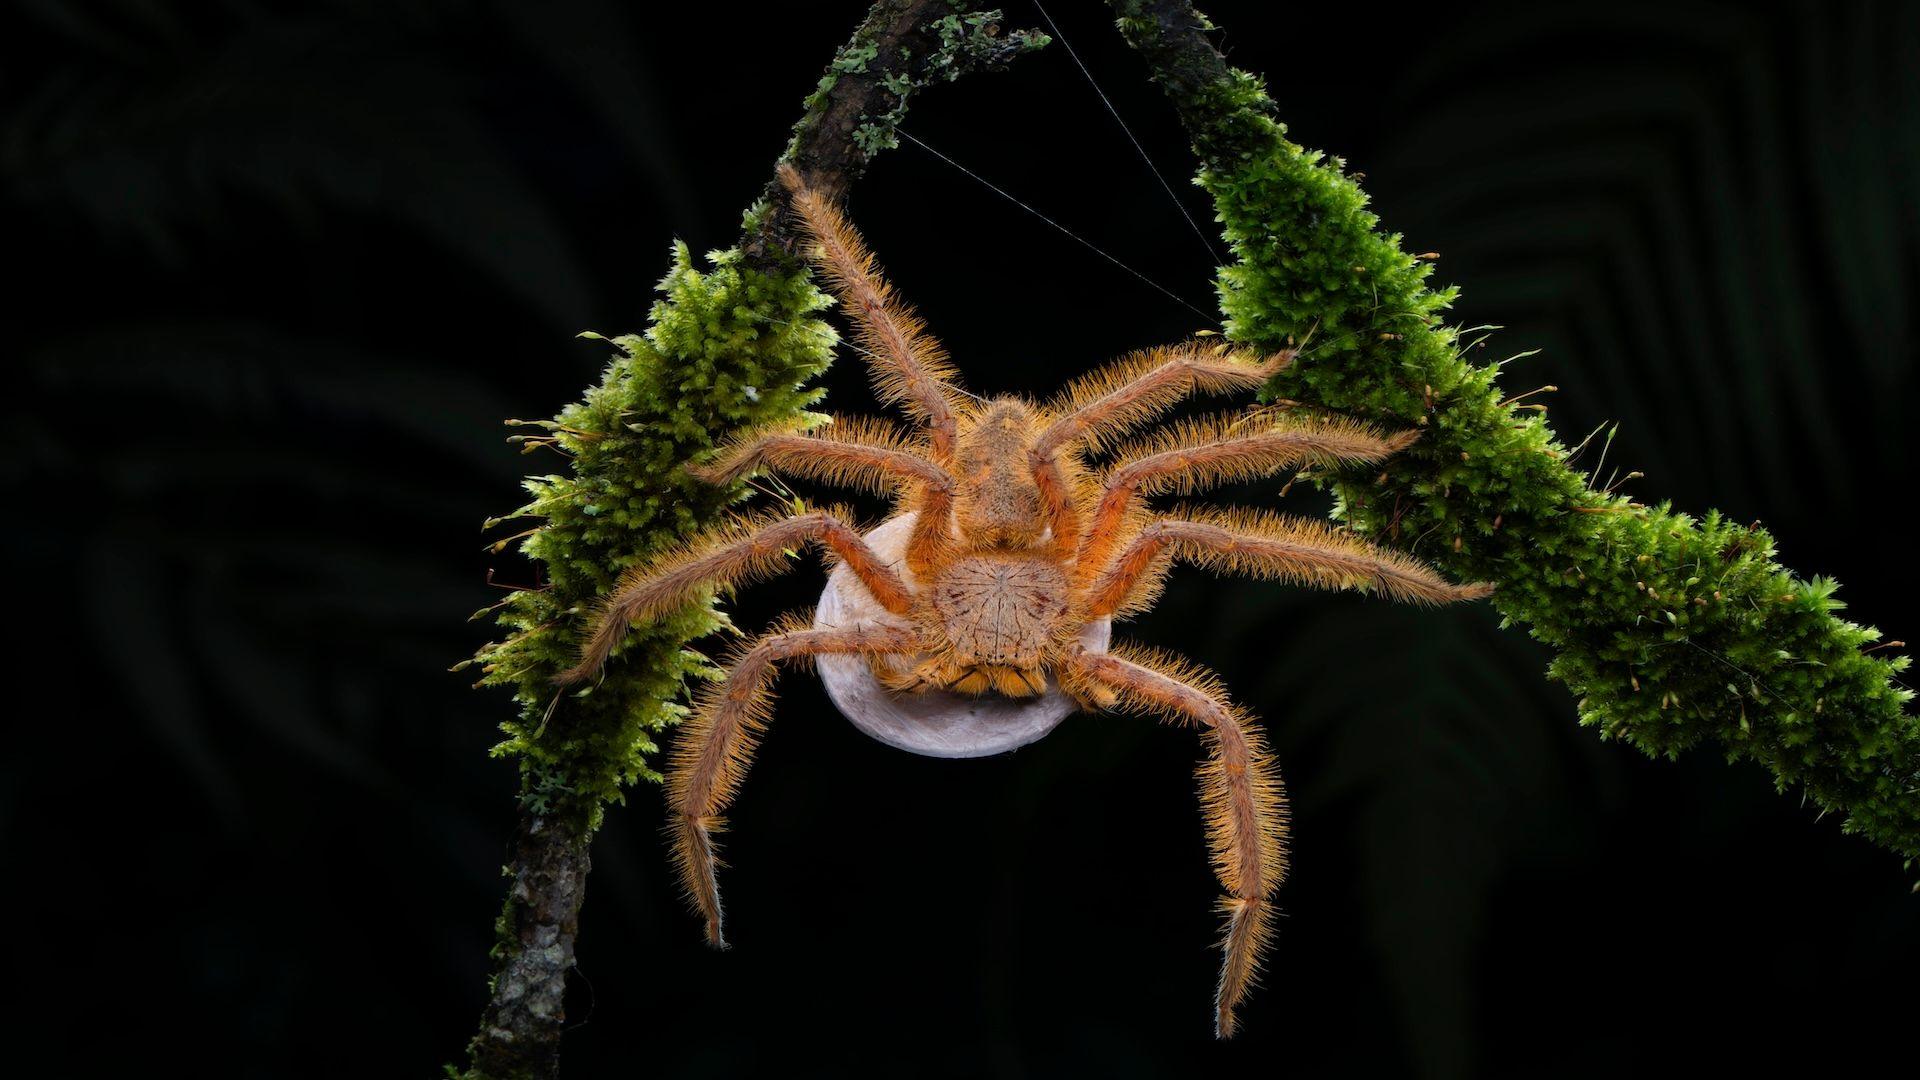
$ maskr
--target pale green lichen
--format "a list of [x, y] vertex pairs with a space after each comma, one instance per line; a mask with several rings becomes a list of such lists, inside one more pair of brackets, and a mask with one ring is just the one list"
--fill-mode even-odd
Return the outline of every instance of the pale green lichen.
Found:
[[[969, 71], [1000, 67], [1013, 55], [1038, 49], [1051, 42], [1045, 34], [1024, 30], [1001, 34], [1002, 11], [970, 9], [964, 0], [949, 0], [950, 13], [929, 24], [938, 41], [924, 57], [917, 58], [903, 45], [880, 82], [885, 109], [861, 114], [855, 125], [851, 140], [866, 159], [899, 145], [899, 126], [917, 90], [955, 80]], [[868, 29], [857, 35], [837, 54], [806, 104], [809, 116], [797, 127], [786, 153], [791, 158], [812, 121], [826, 106], [841, 77], [867, 74], [871, 63], [880, 57], [880, 48]]]

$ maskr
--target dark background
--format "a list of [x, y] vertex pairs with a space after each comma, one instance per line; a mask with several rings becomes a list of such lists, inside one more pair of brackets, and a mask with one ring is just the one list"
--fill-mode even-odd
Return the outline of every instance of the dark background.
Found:
[[[864, 5], [687, 5], [681, 22], [634, 3], [195, 4], [19, 2], [0, 26], [0, 224], [6, 244], [5, 542], [15, 707], [0, 776], [12, 990], [8, 1053], [49, 1052], [62, 1076], [181, 1061], [203, 1076], [427, 1076], [460, 1056], [482, 1003], [516, 777], [486, 754], [510, 702], [444, 670], [490, 633], [464, 617], [531, 573], [516, 557], [483, 554], [480, 520], [518, 504], [517, 478], [560, 462], [515, 456], [500, 420], [552, 414], [598, 375], [605, 349], [571, 335], [641, 329], [673, 237], [702, 250], [729, 245], [809, 87]], [[1709, 751], [1657, 763], [1582, 730], [1541, 649], [1482, 607], [1433, 613], [1186, 574], [1132, 633], [1214, 665], [1268, 724], [1296, 800], [1296, 857], [1279, 941], [1237, 1041], [1210, 1039], [1215, 900], [1193, 798], [1191, 734], [1127, 718], [1081, 717], [1018, 755], [973, 763], [918, 759], [862, 739], [796, 677], [733, 819], [726, 884], [736, 948], [710, 953], [667, 876], [658, 789], [639, 788], [598, 838], [566, 1053], [569, 1075], [1150, 1075], [1223, 1068], [1255, 1075], [1611, 1075], [1628, 1068], [1866, 1075], [1869, 1061], [1911, 1060], [1920, 913], [1912, 871]], [[1233, 61], [1267, 75], [1296, 137], [1362, 169], [1385, 221], [1465, 288], [1459, 321], [1504, 324], [1487, 355], [1545, 350], [1506, 369], [1513, 392], [1554, 382], [1553, 420], [1568, 441], [1619, 420], [1609, 460], [1649, 474], [1629, 491], [1770, 524], [1791, 568], [1845, 580], [1854, 618], [1915, 635], [1908, 527], [1920, 243], [1920, 8], [1902, 4], [1435, 5], [1431, 12], [1223, 1], [1211, 6]], [[1196, 330], [1194, 315], [910, 145], [880, 160], [852, 208], [899, 283], [953, 348], [974, 389], [1039, 393], [1116, 353]], [[909, 130], [1205, 308], [1210, 260], [1059, 46], [916, 103]], [[1203, 210], [1172, 115], [1092, 2], [1054, 0], [1054, 15], [1190, 208]], [[750, 594], [744, 624], [811, 600], [812, 571]], [[836, 409], [868, 410], [860, 365], [845, 359], [827, 378]]]

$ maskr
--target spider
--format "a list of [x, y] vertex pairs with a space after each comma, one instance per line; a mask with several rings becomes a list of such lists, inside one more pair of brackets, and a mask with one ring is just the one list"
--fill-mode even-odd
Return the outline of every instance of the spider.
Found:
[[[1258, 727], [1212, 675], [1170, 654], [1132, 646], [1096, 652], [1080, 640], [1088, 623], [1142, 612], [1153, 604], [1174, 561], [1315, 587], [1360, 589], [1404, 601], [1440, 603], [1486, 596], [1490, 586], [1452, 584], [1419, 562], [1320, 523], [1253, 510], [1148, 508], [1146, 497], [1265, 477], [1293, 467], [1374, 464], [1409, 445], [1416, 433], [1388, 433], [1348, 420], [1265, 410], [1179, 422], [1142, 441], [1118, 447], [1117, 438], [1152, 421], [1189, 394], [1253, 390], [1294, 359], [1291, 352], [1262, 357], [1201, 340], [1145, 351], [1085, 377], [1044, 406], [1007, 396], [983, 401], [961, 391], [943, 351], [883, 277], [862, 239], [837, 207], [785, 168], [781, 175], [817, 266], [849, 315], [881, 401], [907, 413], [911, 431], [864, 417], [746, 433], [693, 473], [718, 484], [765, 470], [891, 495], [906, 538], [891, 559], [855, 527], [844, 507], [744, 518], [628, 571], [597, 611], [579, 662], [558, 681], [579, 684], [607, 664], [631, 625], [674, 612], [710, 588], [739, 585], [778, 572], [792, 550], [813, 543], [844, 565], [871, 596], [873, 616], [823, 628], [792, 617], [733, 656], [728, 674], [704, 692], [670, 755], [667, 787], [677, 871], [713, 945], [725, 948], [713, 840], [768, 720], [775, 665], [837, 655], [863, 658], [889, 693], [952, 692], [1028, 699], [1059, 688], [1082, 710], [1132, 710], [1197, 727], [1206, 751], [1198, 780], [1213, 868], [1223, 890], [1223, 959], [1214, 1002], [1215, 1034], [1228, 1037], [1270, 937], [1272, 896], [1286, 874], [1288, 815], [1283, 788]], [[1111, 462], [1096, 469], [1085, 457], [1114, 448]]]

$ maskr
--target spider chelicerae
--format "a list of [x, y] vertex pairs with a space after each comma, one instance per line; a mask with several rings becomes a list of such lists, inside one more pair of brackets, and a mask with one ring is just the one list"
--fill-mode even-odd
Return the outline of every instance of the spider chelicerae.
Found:
[[[1130, 709], [1198, 727], [1206, 751], [1198, 783], [1214, 870], [1224, 890], [1223, 962], [1215, 999], [1216, 1033], [1228, 1036], [1270, 936], [1272, 895], [1285, 876], [1288, 815], [1282, 786], [1259, 729], [1212, 675], [1173, 655], [1132, 646], [1097, 652], [1082, 640], [1087, 625], [1149, 609], [1175, 561], [1314, 587], [1366, 590], [1398, 600], [1436, 603], [1484, 597], [1489, 586], [1451, 584], [1425, 565], [1322, 523], [1252, 510], [1148, 507], [1147, 497], [1254, 479], [1303, 466], [1336, 467], [1377, 463], [1413, 442], [1416, 433], [1387, 433], [1350, 420], [1264, 409], [1178, 422], [1140, 441], [1116, 446], [1116, 438], [1155, 420], [1189, 394], [1253, 390], [1294, 359], [1290, 353], [1261, 357], [1201, 340], [1146, 351], [1083, 378], [1044, 406], [1006, 396], [983, 401], [961, 391], [943, 351], [883, 278], [864, 243], [836, 206], [785, 168], [780, 175], [819, 267], [853, 323], [881, 402], [899, 406], [913, 422], [910, 431], [866, 418], [837, 418], [822, 427], [750, 431], [694, 473], [724, 483], [764, 470], [890, 494], [908, 532], [897, 556], [879, 551], [840, 508], [745, 518], [628, 571], [598, 611], [581, 660], [559, 680], [570, 685], [591, 678], [607, 663], [632, 624], [674, 612], [710, 588], [737, 585], [780, 571], [795, 548], [820, 544], [870, 593], [872, 615], [827, 628], [791, 618], [736, 654], [725, 677], [705, 691], [670, 754], [668, 790], [678, 872], [715, 945], [724, 946], [713, 840], [768, 719], [775, 665], [827, 656], [863, 657], [887, 692], [906, 696], [935, 690], [1030, 699], [1059, 689], [1085, 710]], [[1104, 466], [1084, 460], [1111, 449]]]

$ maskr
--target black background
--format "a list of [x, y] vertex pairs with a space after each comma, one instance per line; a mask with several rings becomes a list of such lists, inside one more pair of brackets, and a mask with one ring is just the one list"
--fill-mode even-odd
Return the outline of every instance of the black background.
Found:
[[[4, 478], [13, 700], [0, 786], [12, 990], [7, 1052], [48, 1052], [61, 1076], [180, 1061], [202, 1076], [427, 1076], [460, 1056], [482, 1002], [516, 778], [486, 754], [510, 702], [443, 670], [489, 634], [464, 618], [530, 569], [481, 551], [480, 520], [518, 504], [516, 477], [560, 464], [515, 456], [500, 420], [552, 414], [598, 375], [604, 348], [571, 335], [640, 329], [674, 236], [701, 250], [729, 245], [809, 87], [864, 5], [689, 5], [673, 20], [639, 3], [91, 4], [18, 3], [1, 31], [0, 213], [8, 256]], [[565, 1054], [569, 1076], [906, 1075], [1611, 1075], [1628, 1068], [1866, 1075], [1869, 1060], [1911, 1061], [1920, 914], [1911, 871], [1709, 751], [1656, 763], [1580, 729], [1539, 648], [1484, 607], [1436, 613], [1187, 575], [1130, 633], [1212, 664], [1268, 724], [1296, 800], [1296, 860], [1278, 945], [1235, 1042], [1210, 1039], [1215, 899], [1193, 799], [1191, 734], [1130, 719], [1083, 716], [1010, 758], [948, 763], [893, 752], [854, 733], [808, 678], [792, 678], [729, 835], [732, 952], [708, 952], [667, 877], [658, 789], [638, 788], [598, 838]], [[1920, 229], [1920, 8], [1897, 4], [1438, 5], [1422, 16], [1368, 5], [1212, 4], [1232, 60], [1267, 75], [1295, 137], [1361, 169], [1385, 221], [1466, 290], [1457, 319], [1506, 326], [1488, 345], [1516, 393], [1544, 383], [1564, 439], [1619, 420], [1609, 460], [1647, 473], [1634, 494], [1769, 523], [1796, 571], [1838, 575], [1855, 618], [1914, 635], [1908, 500]], [[852, 202], [857, 221], [980, 390], [1041, 393], [1115, 353], [1196, 330], [1196, 317], [916, 147], [885, 154]], [[907, 129], [1204, 308], [1211, 261], [1060, 47], [917, 101]], [[1056, 0], [1054, 15], [1193, 213], [1204, 213], [1172, 115], [1094, 3]], [[744, 625], [810, 601], [820, 577], [802, 572], [743, 601]], [[868, 410], [860, 365], [845, 359], [827, 376], [834, 408]]]

